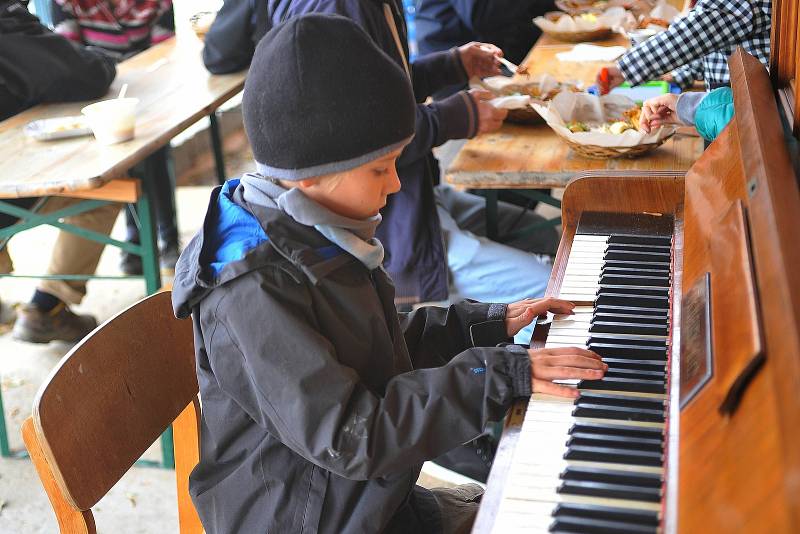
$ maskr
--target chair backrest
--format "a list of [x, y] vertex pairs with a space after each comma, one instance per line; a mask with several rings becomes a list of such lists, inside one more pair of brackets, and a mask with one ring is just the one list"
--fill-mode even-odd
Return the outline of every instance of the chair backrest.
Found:
[[56, 513], [62, 532], [95, 532], [91, 509], [129, 469], [154, 441], [174, 422], [176, 469], [181, 534], [202, 532], [199, 520], [188, 495], [188, 475], [199, 459], [199, 406], [191, 321], [179, 321], [173, 315], [168, 291], [145, 298], [106, 322], [74, 347], [60, 362], [40, 389], [34, 402], [33, 415], [23, 425], [23, 437]]

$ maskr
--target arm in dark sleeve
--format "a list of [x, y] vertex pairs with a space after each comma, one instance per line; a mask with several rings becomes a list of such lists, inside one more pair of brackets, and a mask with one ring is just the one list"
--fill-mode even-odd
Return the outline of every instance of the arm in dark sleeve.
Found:
[[507, 304], [489, 304], [470, 301], [463, 301], [448, 307], [426, 306], [407, 314], [399, 314], [401, 325], [413, 364], [416, 369], [444, 365], [454, 356], [472, 347], [493, 347], [499, 343], [510, 340], [506, 330], [505, 320]]
[[[71, 42], [41, 25], [37, 19], [23, 8], [9, 8], [3, 16], [10, 26], [7, 32], [0, 34], [0, 62], [2, 79], [9, 92], [17, 98], [23, 109], [41, 102], [76, 101], [98, 98], [106, 93], [116, 74], [116, 68], [113, 60], [101, 52], [86, 48]], [[17, 60], [24, 57], [25, 61]]]
[[466, 72], [461, 61], [457, 48], [451, 50], [433, 53], [417, 58], [411, 65], [414, 94], [419, 103], [438, 90], [451, 85], [464, 84], [468, 81]]
[[239, 71], [248, 67], [253, 57], [255, 46], [253, 39], [255, 28], [254, 19], [255, 15], [252, 0], [225, 0], [204, 39], [203, 60], [206, 68], [213, 74], [221, 74]]
[[522, 20], [530, 20], [535, 16], [555, 9], [552, 0], [451, 0], [450, 3], [464, 25], [477, 34], [495, 33], [501, 32], [511, 24], [518, 23]]
[[417, 104], [415, 135], [403, 151], [397, 162], [398, 170], [428, 156], [433, 148], [438, 146], [451, 139], [471, 138], [476, 134], [478, 126], [477, 109], [472, 99], [466, 92], [462, 91], [444, 99], [427, 104]]
[[625, 78], [631, 85], [636, 85], [695, 61], [712, 52], [726, 49], [744, 40], [753, 33], [761, 30], [757, 25], [765, 22], [757, 20], [753, 7], [749, 1], [707, 0], [700, 3], [684, 17], [672, 23], [669, 29], [654, 36], [630, 50], [619, 59], [617, 65]]
[[[287, 275], [276, 274], [273, 279], [261, 281], [266, 294], [259, 297], [258, 306], [224, 306], [224, 312], [217, 316], [208, 349], [212, 369], [221, 386], [253, 419], [304, 458], [343, 477], [362, 480], [393, 475], [435, 457], [480, 434], [486, 421], [501, 417], [515, 397], [531, 395], [530, 365], [527, 355], [500, 348], [467, 350], [443, 367], [413, 371], [393, 377], [381, 393], [373, 392], [363, 384], [354, 370], [339, 363], [335, 349], [316, 327], [311, 300], [304, 286]], [[253, 301], [252, 291], [240, 296], [234, 284], [227, 299]]]

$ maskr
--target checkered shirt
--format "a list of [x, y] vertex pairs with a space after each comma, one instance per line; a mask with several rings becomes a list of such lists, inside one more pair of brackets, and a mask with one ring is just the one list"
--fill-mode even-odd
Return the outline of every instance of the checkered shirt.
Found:
[[663, 74], [672, 72], [675, 82], [683, 87], [687, 87], [695, 80], [704, 80], [707, 86], [730, 83], [727, 61], [738, 45], [768, 66], [770, 52], [771, 0], [699, 0], [694, 8], [684, 17], [673, 22], [669, 29], [645, 41], [622, 56], [618, 62], [618, 66], [627, 82], [634, 85], [656, 78]]

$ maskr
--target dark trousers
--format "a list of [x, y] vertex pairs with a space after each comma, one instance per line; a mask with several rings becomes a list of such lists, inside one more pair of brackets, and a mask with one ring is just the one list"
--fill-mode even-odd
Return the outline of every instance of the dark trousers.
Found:
[[[154, 208], [159, 238], [162, 244], [178, 243], [178, 235], [174, 194], [175, 188], [174, 173], [171, 172], [169, 158], [169, 144], [155, 152], [143, 161], [132, 168], [130, 173], [133, 177], [140, 178], [151, 176], [151, 184], [154, 189]], [[134, 205], [128, 204], [126, 211], [127, 240], [133, 242], [139, 242], [139, 230], [137, 226]]]

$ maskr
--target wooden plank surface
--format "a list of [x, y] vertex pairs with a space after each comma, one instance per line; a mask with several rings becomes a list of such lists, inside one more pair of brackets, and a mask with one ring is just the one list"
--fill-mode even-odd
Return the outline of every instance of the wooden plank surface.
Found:
[[0, 197], [18, 197], [48, 194], [61, 194], [100, 187], [112, 179], [124, 176], [128, 169], [165, 144], [174, 136], [215, 109], [242, 89], [246, 71], [228, 75], [211, 75], [204, 68], [201, 57], [202, 43], [193, 35], [189, 34], [159, 44], [118, 65], [117, 77], [105, 98], [115, 97], [124, 83], [129, 84], [127, 96], [140, 99], [137, 111], [136, 134], [134, 140], [110, 146], [99, 145], [92, 136], [65, 140], [41, 142], [26, 138], [23, 127], [32, 120], [55, 117], [77, 115], [88, 102], [39, 105], [0, 123]]
[[[628, 159], [594, 160], [582, 157], [575, 153], [546, 125], [523, 125], [505, 124], [496, 132], [482, 135], [467, 141], [448, 169], [446, 179], [452, 185], [480, 189], [503, 188], [541, 188], [564, 187], [573, 176], [582, 171], [589, 170], [659, 171], [666, 170], [686, 171], [703, 152], [703, 140], [691, 129], [681, 129], [677, 135], [660, 147], [640, 158]], [[555, 55], [570, 50], [574, 45], [555, 41], [544, 36], [533, 48], [523, 63], [532, 74], [548, 73], [560, 80], [580, 80], [587, 86], [593, 84], [597, 72], [605, 64], [598, 62], [560, 62]], [[603, 46], [627, 45], [626, 40], [619, 35], [609, 40], [592, 43]]]

